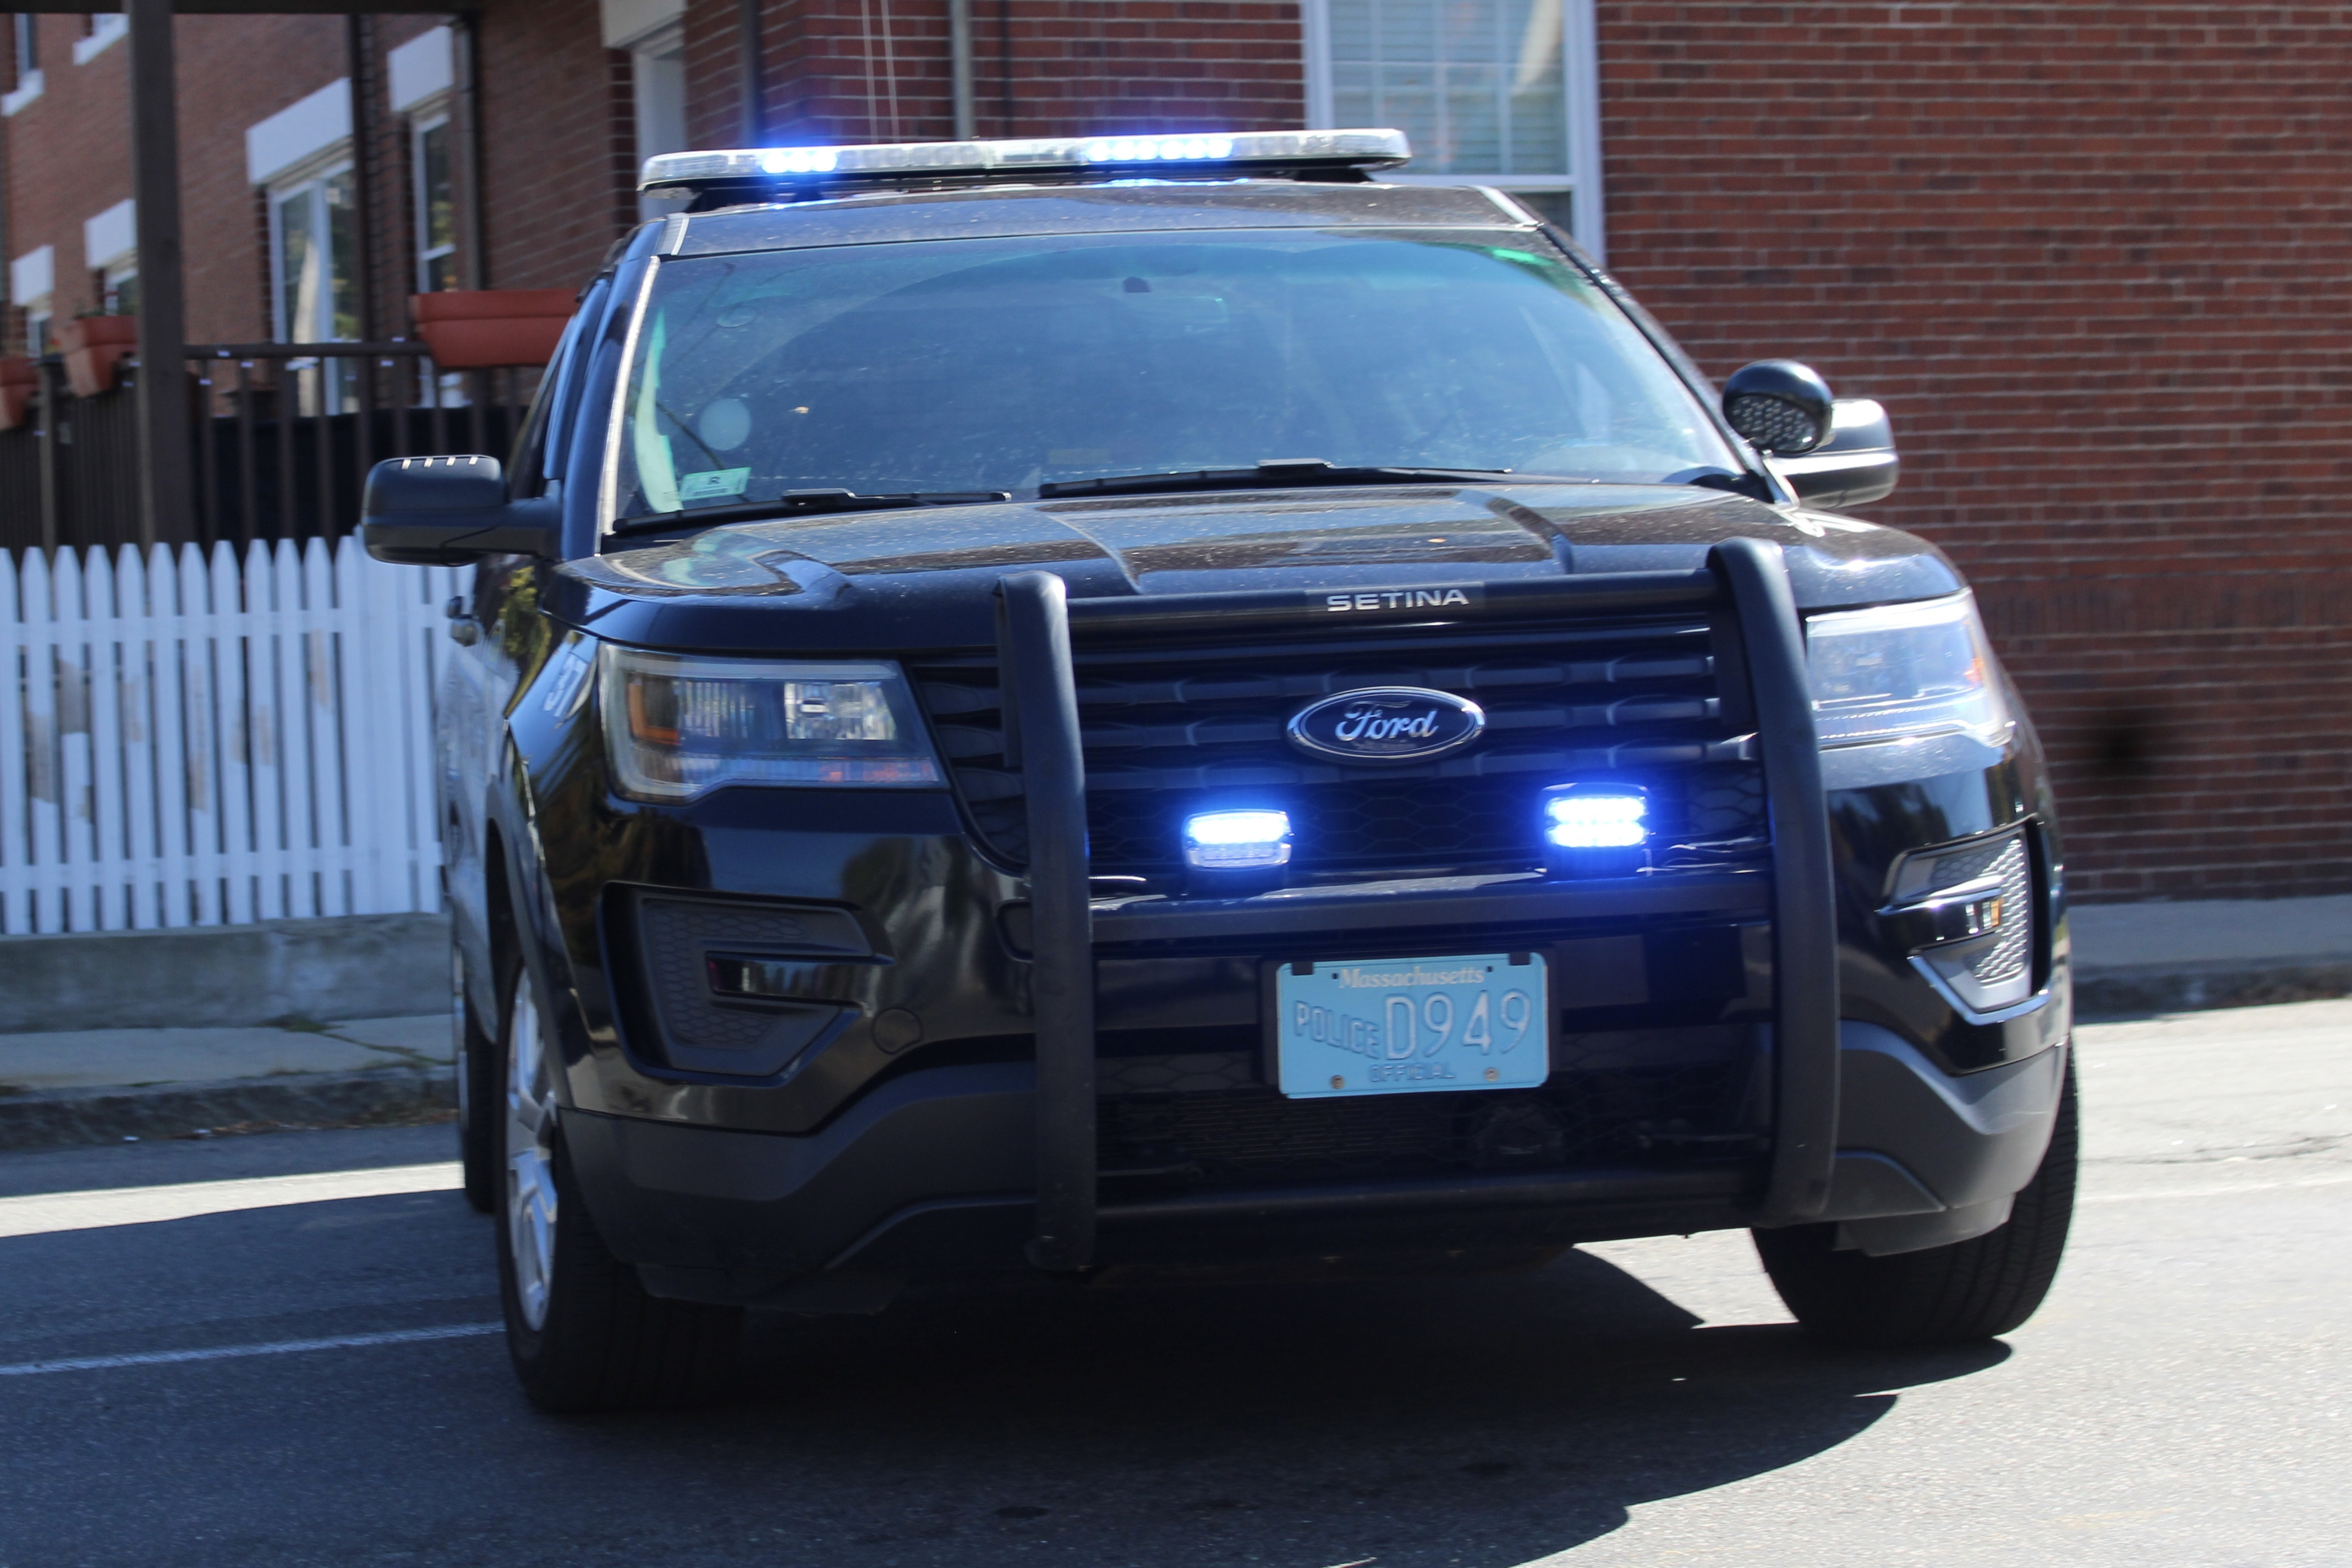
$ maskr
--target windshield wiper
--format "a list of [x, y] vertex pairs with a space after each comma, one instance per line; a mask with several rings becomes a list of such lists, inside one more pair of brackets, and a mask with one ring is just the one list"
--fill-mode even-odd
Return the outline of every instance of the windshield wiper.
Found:
[[1040, 484], [1040, 500], [1076, 496], [1305, 487], [1423, 483], [1497, 479], [1513, 474], [1511, 469], [1449, 468], [1403, 467], [1339, 467], [1319, 458], [1260, 460], [1254, 468], [1160, 472]]
[[686, 527], [703, 527], [735, 521], [769, 521], [805, 515], [1006, 501], [1012, 498], [1008, 491], [921, 492], [879, 495], [862, 494], [845, 489], [791, 489], [772, 500], [643, 515], [613, 524], [607, 532], [616, 535], [656, 532]]

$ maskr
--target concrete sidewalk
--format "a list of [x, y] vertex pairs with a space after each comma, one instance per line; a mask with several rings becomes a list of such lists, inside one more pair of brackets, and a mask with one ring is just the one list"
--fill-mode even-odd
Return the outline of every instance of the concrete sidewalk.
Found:
[[141, 1138], [202, 1136], [219, 1131], [408, 1120], [455, 1103], [450, 1017], [444, 1013], [286, 1026], [124, 1028], [0, 1035], [0, 1149], [46, 1147]]
[[2076, 973], [2076, 1012], [2089, 1016], [2138, 1015], [2300, 1001], [2352, 994], [2352, 895], [2273, 900], [2218, 900], [2076, 906], [2070, 914]]

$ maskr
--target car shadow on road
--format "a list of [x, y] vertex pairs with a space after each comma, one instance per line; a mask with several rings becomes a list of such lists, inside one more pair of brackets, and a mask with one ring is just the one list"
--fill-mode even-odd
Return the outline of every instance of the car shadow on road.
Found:
[[1373, 1559], [1383, 1568], [1499, 1568], [1565, 1551], [1619, 1528], [1633, 1506], [1766, 1474], [1843, 1444], [1888, 1413], [1905, 1388], [1978, 1373], [2008, 1355], [2001, 1344], [1927, 1353], [1837, 1353], [1813, 1346], [1791, 1325], [1707, 1326], [1618, 1267], [1573, 1252], [1536, 1272], [1508, 1277], [1117, 1290], [1053, 1286], [908, 1302], [874, 1320], [774, 1320], [753, 1333], [741, 1401], [722, 1413], [606, 1419], [692, 1431], [723, 1494], [732, 1482], [798, 1516], [821, 1498], [841, 1563], [908, 1561], [1009, 1562], [1053, 1559], [1202, 1568], [1251, 1563], [1315, 1568]]

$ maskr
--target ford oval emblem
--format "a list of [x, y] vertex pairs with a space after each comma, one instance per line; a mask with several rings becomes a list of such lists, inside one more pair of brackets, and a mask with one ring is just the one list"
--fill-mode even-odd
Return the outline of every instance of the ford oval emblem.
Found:
[[1409, 687], [1373, 687], [1345, 692], [1312, 703], [1294, 715], [1287, 726], [1288, 740], [1300, 751], [1325, 759], [1362, 763], [1399, 763], [1424, 762], [1457, 752], [1475, 742], [1486, 727], [1486, 714], [1475, 702], [1444, 691]]

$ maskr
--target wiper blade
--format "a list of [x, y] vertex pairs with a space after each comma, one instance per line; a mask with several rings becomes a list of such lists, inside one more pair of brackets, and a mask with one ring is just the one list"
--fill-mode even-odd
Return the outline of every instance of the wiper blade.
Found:
[[861, 494], [845, 489], [792, 489], [772, 500], [645, 515], [614, 524], [607, 532], [616, 535], [658, 532], [686, 527], [703, 527], [735, 521], [767, 521], [806, 515], [963, 504], [981, 504], [1010, 500], [1009, 491], [916, 492], [882, 495]]
[[1513, 474], [1509, 468], [1444, 468], [1405, 467], [1341, 467], [1318, 459], [1264, 459], [1253, 468], [1161, 472], [1040, 484], [1040, 499], [1055, 499], [1075, 496], [1277, 488], [1421, 483], [1496, 479]]

